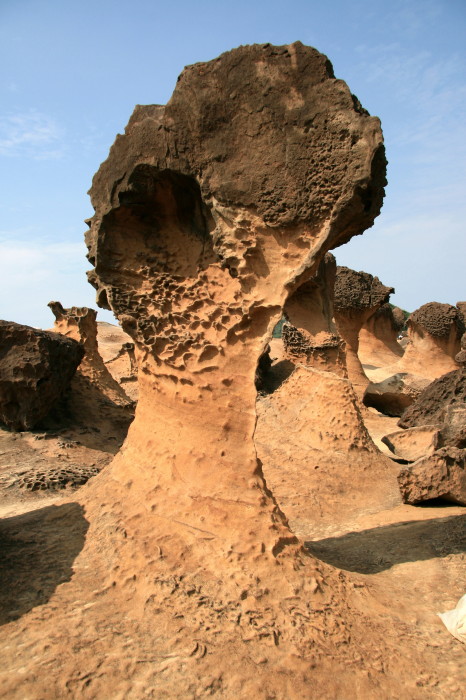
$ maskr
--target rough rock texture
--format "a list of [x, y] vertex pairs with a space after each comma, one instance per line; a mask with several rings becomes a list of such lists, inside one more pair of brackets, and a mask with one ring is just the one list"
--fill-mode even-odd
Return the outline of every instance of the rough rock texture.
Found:
[[398, 309], [401, 315], [387, 303], [378, 309], [363, 325], [359, 334], [359, 341], [358, 356], [363, 367], [367, 366], [371, 369], [395, 363], [403, 354], [403, 349], [398, 342], [398, 336], [404, 324], [404, 319], [402, 311]]
[[[335, 80], [329, 60], [298, 42], [287, 47], [244, 46], [213, 61], [186, 68], [167, 107], [137, 107], [123, 136], [119, 136], [92, 183], [91, 196], [95, 211], [86, 237], [99, 304], [111, 307], [137, 347], [140, 399], [126, 442], [114, 461], [79, 492], [89, 525], [84, 548], [74, 563], [74, 579], [59, 591], [59, 613], [54, 609], [53, 628], [70, 627], [70, 614], [92, 575], [93, 606], [78, 632], [85, 640], [90, 620], [102, 624], [99, 638], [91, 644], [70, 642], [65, 652], [62, 637], [44, 640], [43, 628], [21, 656], [22, 684], [4, 688], [9, 694], [83, 692], [82, 669], [100, 659], [99, 674], [92, 676], [94, 696], [108, 694], [109, 679], [124, 693], [130, 678], [160, 696], [186, 697], [218, 692], [227, 697], [255, 697], [304, 695], [311, 677], [321, 679], [323, 696], [330, 686], [342, 695], [368, 693], [385, 681], [382, 672], [375, 684], [364, 669], [367, 621], [360, 621], [364, 606], [344, 576], [312, 558], [303, 549], [264, 482], [254, 446], [256, 366], [289, 295], [313, 275], [325, 251], [370, 227], [381, 206], [386, 167], [379, 122], [364, 111], [343, 82]], [[97, 655], [106, 633], [126, 663], [116, 664], [111, 654]], [[50, 668], [62, 667], [63, 653], [68, 653], [67, 675], [60, 673], [50, 688]], [[171, 663], [166, 685], [154, 657]], [[22, 634], [9, 630], [10, 657]], [[45, 653], [47, 679], [36, 673]], [[234, 657], [234, 667], [224, 661]]]
[[335, 295], [334, 299], [335, 319], [339, 333], [346, 342], [346, 351], [348, 375], [355, 388], [358, 397], [362, 398], [369, 381], [365, 374], [358, 356], [360, 331], [363, 325], [380, 307], [388, 302], [390, 294], [394, 292], [393, 288], [384, 286], [378, 278], [364, 272], [357, 272], [346, 267], [338, 266], [335, 284]]
[[0, 420], [12, 430], [28, 430], [35, 426], [46, 416], [68, 387], [84, 353], [83, 347], [73, 340], [64, 338], [59, 334], [39, 330], [12, 322], [0, 321]]
[[434, 426], [420, 426], [391, 433], [383, 437], [382, 440], [396, 456], [404, 460], [413, 462], [431, 453], [442, 444], [439, 439], [439, 430]]
[[399, 486], [404, 502], [414, 505], [427, 500], [439, 498], [466, 506], [466, 450], [453, 447], [444, 447], [416, 462], [408, 468], [401, 471], [398, 477]]
[[461, 350], [457, 353], [455, 357], [455, 361], [461, 366], [466, 365], [466, 333], [463, 333], [460, 344], [461, 346]]
[[364, 403], [390, 415], [399, 415], [418, 398], [423, 390], [434, 380], [459, 367], [454, 358], [460, 349], [460, 340], [464, 327], [461, 315], [457, 308], [449, 305], [432, 302], [421, 307], [408, 318], [408, 340], [403, 357], [396, 363], [368, 373], [371, 380], [364, 396]]
[[285, 353], [291, 361], [322, 369], [335, 372], [341, 376], [347, 377], [346, 360], [343, 340], [338, 334], [333, 318], [334, 314], [333, 305], [334, 286], [336, 273], [336, 264], [334, 256], [328, 252], [323, 259], [315, 276], [296, 290], [287, 300], [284, 311], [288, 322], [283, 325], [282, 334]]
[[435, 425], [440, 427], [446, 422], [447, 410], [450, 406], [464, 407], [466, 403], [466, 369], [462, 368], [444, 375], [428, 385], [413, 404], [403, 412], [398, 424], [402, 428], [407, 428], [424, 425]]
[[130, 336], [123, 331], [119, 326], [104, 322], [97, 322], [97, 333], [99, 352], [108, 370], [112, 376], [118, 383], [122, 385], [125, 392], [133, 401], [137, 401], [138, 396], [137, 373], [137, 362], [135, 354], [135, 347]]
[[[390, 369], [389, 376], [378, 381], [371, 381], [368, 385], [363, 398], [364, 405], [375, 408], [379, 411], [389, 416], [397, 417], [402, 415], [407, 408], [411, 405], [430, 384], [429, 379], [403, 372], [392, 374]], [[376, 379], [388, 371], [384, 369], [371, 373], [372, 377]]]
[[96, 386], [103, 395], [117, 405], [128, 405], [131, 401], [118, 383], [111, 375], [99, 353], [97, 337], [97, 311], [86, 307], [73, 307], [65, 310], [59, 301], [52, 301], [48, 305], [55, 317], [54, 330], [81, 343], [84, 348], [85, 353], [78, 372], [86, 377], [90, 382]]
[[[336, 266], [334, 256], [327, 254], [314, 277], [295, 291], [286, 302], [284, 312], [289, 321], [283, 328], [289, 330], [284, 335], [285, 350], [296, 366], [291, 376], [271, 395], [261, 397], [257, 404], [258, 420], [255, 435], [255, 442], [267, 483], [291, 520], [292, 530], [306, 538], [312, 534], [302, 528], [304, 522], [314, 521], [316, 525], [335, 525], [343, 514], [348, 517], [382, 502], [392, 504], [399, 498], [393, 465], [379, 453], [364, 424], [356, 394], [347, 374], [344, 344], [337, 333], [333, 319], [333, 294]], [[288, 481], [298, 481], [301, 499], [289, 498]], [[370, 494], [366, 487], [369, 473], [371, 482]], [[287, 464], [287, 478], [283, 479], [283, 467]], [[364, 500], [359, 497], [362, 491], [366, 494]]]
[[464, 330], [464, 323], [460, 313], [456, 307], [446, 304], [432, 302], [422, 306], [410, 315], [407, 322], [409, 342], [407, 346], [403, 357], [398, 364], [399, 371], [407, 372], [428, 378], [432, 381], [444, 374], [458, 368], [454, 358], [460, 350], [460, 340]]

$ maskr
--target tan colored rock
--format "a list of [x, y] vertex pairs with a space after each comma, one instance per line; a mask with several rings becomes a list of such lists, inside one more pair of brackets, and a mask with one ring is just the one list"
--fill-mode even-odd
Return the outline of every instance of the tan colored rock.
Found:
[[282, 332], [284, 349], [287, 357], [294, 362], [336, 373], [347, 378], [346, 359], [343, 340], [338, 334], [334, 320], [333, 300], [336, 271], [335, 257], [328, 252], [322, 261], [316, 274], [313, 278], [296, 290], [287, 300], [284, 311], [289, 323], [284, 324]]
[[404, 502], [414, 505], [432, 499], [439, 498], [466, 506], [466, 450], [453, 447], [444, 447], [416, 462], [408, 468], [401, 471], [398, 477], [399, 486]]
[[[363, 399], [364, 405], [375, 408], [380, 412], [390, 416], [397, 417], [403, 415], [404, 411], [414, 403], [425, 389], [429, 386], [430, 381], [423, 377], [403, 372], [391, 374], [393, 367], [388, 370], [384, 368], [370, 373], [374, 380], [370, 382], [365, 392]], [[388, 372], [389, 376], [384, 378]], [[380, 377], [380, 381], [375, 381]]]
[[464, 330], [464, 324], [457, 308], [450, 305], [432, 302], [422, 306], [416, 311], [411, 314], [407, 321], [409, 342], [407, 346], [403, 357], [398, 364], [398, 371], [417, 375], [433, 381], [444, 374], [459, 368], [454, 358], [460, 350], [460, 340]]
[[52, 301], [48, 305], [55, 317], [54, 330], [81, 343], [85, 351], [84, 357], [79, 368], [79, 373], [97, 387], [101, 393], [117, 405], [128, 405], [131, 400], [118, 383], [112, 376], [105, 365], [98, 349], [96, 311], [86, 307], [73, 307], [65, 310], [59, 301]]
[[404, 460], [413, 462], [431, 453], [441, 445], [439, 438], [439, 429], [435, 426], [420, 426], [391, 433], [383, 437], [382, 440], [396, 456]]
[[359, 341], [358, 356], [365, 370], [377, 368], [392, 364], [402, 357], [404, 350], [398, 342], [398, 336], [404, 324], [404, 319], [402, 311], [398, 309], [402, 316], [394, 311], [388, 303], [379, 308], [363, 325], [359, 334]]
[[135, 354], [135, 348], [130, 336], [127, 334], [118, 326], [103, 322], [97, 322], [98, 336], [99, 352], [108, 370], [112, 376], [119, 384], [123, 385], [123, 389], [130, 399], [137, 402], [138, 396], [137, 373], [137, 362]]
[[[82, 692], [81, 671], [93, 663], [107, 633], [113, 654], [104, 654], [91, 693], [102, 698], [112, 688], [154, 688], [155, 693], [174, 697], [201, 696], [219, 687], [225, 697], [259, 697], [266, 683], [269, 696], [306, 695], [311, 679], [337, 677], [345, 696], [370, 692], [373, 684], [361, 664], [360, 642], [366, 644], [367, 621], [360, 623], [361, 608], [352, 602], [356, 593], [341, 574], [306, 554], [265, 483], [253, 440], [256, 423], [255, 369], [289, 295], [313, 276], [325, 251], [366, 230], [379, 212], [386, 177], [380, 123], [365, 112], [343, 82], [335, 79], [328, 59], [298, 42], [287, 47], [245, 46], [208, 62], [184, 70], [167, 106], [137, 107], [123, 136], [119, 136], [92, 183], [91, 196], [95, 211], [86, 237], [99, 304], [111, 307], [135, 344], [139, 367], [140, 400], [125, 444], [113, 462], [73, 497], [84, 507], [89, 528], [70, 583], [59, 591], [60, 608], [53, 608], [53, 629], [70, 628], [70, 612], [90, 604], [76, 639], [59, 635], [46, 640], [47, 679], [34, 671], [43, 662], [44, 626], [34, 620], [36, 635], [21, 654], [23, 696]], [[16, 653], [21, 634], [9, 627], [9, 655]], [[45, 604], [40, 615], [51, 614]]]
[[408, 340], [403, 357], [396, 363], [368, 373], [371, 381], [364, 395], [364, 403], [390, 415], [401, 415], [420, 395], [432, 381], [460, 367], [454, 359], [460, 348], [460, 340], [464, 326], [461, 315], [456, 307], [432, 302], [421, 307], [408, 318]]
[[358, 357], [359, 345], [359, 335], [362, 327], [377, 310], [388, 301], [390, 295], [395, 289], [383, 285], [378, 278], [364, 272], [357, 272], [346, 267], [338, 266], [335, 284], [335, 297], [334, 301], [336, 325], [340, 334], [346, 343], [346, 354], [348, 375], [359, 398], [362, 398], [369, 382]]

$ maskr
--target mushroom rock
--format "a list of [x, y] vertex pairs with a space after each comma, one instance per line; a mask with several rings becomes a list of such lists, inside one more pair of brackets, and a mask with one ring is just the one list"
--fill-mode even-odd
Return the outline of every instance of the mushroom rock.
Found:
[[67, 389], [84, 354], [83, 348], [73, 339], [67, 339], [56, 333], [40, 330], [27, 326], [1, 320], [0, 325], [0, 421], [13, 430], [19, 431], [33, 429], [50, 411]]
[[[288, 357], [295, 363], [294, 372], [272, 394], [260, 396], [257, 403], [258, 420], [254, 439], [268, 485], [289, 517], [293, 530], [304, 538], [316, 536], [320, 527], [324, 533], [329, 525], [335, 526], [340, 514], [346, 518], [383, 501], [391, 505], [399, 501], [396, 479], [397, 468], [375, 446], [364, 424], [358, 400], [353, 387], [347, 376], [344, 343], [337, 333], [333, 319], [333, 293], [336, 265], [333, 255], [327, 254], [321, 263], [315, 276], [296, 290], [286, 301], [284, 311], [288, 323], [283, 326], [284, 347]], [[296, 483], [299, 483], [300, 498], [296, 499]], [[366, 488], [370, 477], [371, 489]]]
[[446, 304], [432, 302], [422, 306], [410, 315], [407, 322], [409, 340], [403, 357], [398, 363], [399, 371], [407, 372], [425, 377], [432, 381], [444, 374], [459, 368], [454, 358], [460, 350], [460, 342], [464, 329], [464, 323], [461, 313], [456, 307]]
[[[138, 409], [126, 445], [107, 474], [149, 496], [158, 524], [178, 513], [180, 535], [191, 543], [193, 527], [227, 534], [226, 550], [252, 554], [258, 546], [270, 554], [283, 548], [281, 542], [292, 542], [286, 522], [264, 486], [253, 443], [256, 392], [254, 384], [257, 363], [288, 296], [313, 275], [325, 251], [370, 227], [382, 204], [385, 164], [379, 123], [356, 103], [344, 83], [336, 81], [327, 58], [299, 43], [278, 49], [270, 46], [242, 47], [211, 62], [186, 68], [167, 106], [137, 107], [123, 136], [118, 138], [93, 181], [91, 196], [96, 212], [87, 235], [89, 258], [95, 269], [90, 276], [100, 304], [111, 308], [125, 330], [134, 340], [140, 359]], [[135, 478], [134, 464], [142, 478]], [[148, 481], [154, 486], [147, 494]]]
[[100, 392], [115, 404], [125, 406], [132, 402], [112, 376], [105, 365], [98, 349], [96, 311], [86, 307], [73, 307], [65, 310], [59, 301], [51, 301], [48, 305], [55, 317], [54, 330], [81, 343], [84, 348], [84, 356], [79, 369], [79, 374], [87, 378], [93, 385], [97, 386]]
[[408, 342], [403, 356], [398, 362], [369, 373], [371, 381], [365, 393], [364, 403], [390, 415], [399, 416], [416, 400], [432, 381], [458, 368], [455, 358], [460, 349], [460, 339], [464, 329], [464, 325], [461, 314], [457, 308], [450, 305], [433, 302], [424, 305], [410, 315], [407, 322], [408, 328]]
[[362, 398], [369, 381], [363, 369], [358, 356], [360, 330], [370, 317], [383, 305], [387, 303], [390, 295], [394, 292], [393, 288], [384, 286], [378, 278], [364, 272], [358, 272], [343, 266], [338, 266], [336, 275], [334, 304], [335, 308], [335, 319], [339, 333], [346, 342], [346, 357], [349, 377], [359, 398]]
[[394, 309], [387, 303], [380, 307], [363, 325], [359, 334], [359, 345], [358, 356], [365, 370], [372, 369], [392, 364], [398, 360], [403, 354], [403, 349], [398, 342], [398, 336], [405, 323], [402, 309]]
[[[85, 545], [74, 565], [74, 577], [61, 593], [63, 619], [69, 627], [79, 585], [100, 588], [90, 615], [108, 628], [110, 608], [119, 627], [123, 605], [128, 633], [111, 641], [126, 657], [141, 648], [143, 658], [161, 657], [153, 645], [186, 648], [171, 668], [168, 684], [179, 696], [204, 693], [207, 669], [216, 674], [233, 647], [239, 673], [222, 671], [222, 691], [227, 696], [255, 695], [273, 680], [275, 694], [286, 695], [289, 681], [306, 693], [310, 657], [327, 667], [332, 660], [354, 692], [372, 686], [367, 674], [346, 666], [350, 657], [361, 660], [357, 639], [366, 644], [365, 625], [351, 627], [352, 646], [348, 652], [349, 632], [350, 602], [355, 594], [342, 575], [305, 553], [264, 481], [253, 438], [256, 422], [255, 369], [290, 294], [313, 276], [324, 253], [370, 227], [382, 204], [386, 165], [379, 119], [369, 116], [342, 81], [336, 80], [328, 58], [298, 42], [288, 46], [255, 45], [238, 48], [212, 61], [185, 68], [167, 106], [137, 106], [122, 137], [118, 136], [106, 161], [95, 175], [90, 193], [95, 212], [86, 236], [98, 304], [112, 310], [135, 344], [139, 367], [139, 402], [126, 441], [112, 463], [73, 497], [84, 505], [89, 525]], [[100, 666], [93, 693], [104, 692], [110, 679], [144, 671], [145, 682], [161, 683], [157, 665], [113, 664], [110, 658]], [[267, 648], [284, 672], [281, 676], [257, 665], [249, 672], [251, 647], [245, 641]], [[93, 648], [89, 643], [72, 663], [93, 659]], [[321, 622], [325, 635], [306, 622], [309, 616]], [[301, 604], [306, 618], [295, 617]]]

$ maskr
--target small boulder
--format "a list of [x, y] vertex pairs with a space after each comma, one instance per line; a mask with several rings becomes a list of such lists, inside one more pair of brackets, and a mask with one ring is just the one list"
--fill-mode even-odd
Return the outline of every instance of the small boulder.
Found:
[[434, 426], [421, 426], [395, 432], [387, 435], [382, 438], [382, 442], [389, 448], [392, 453], [401, 459], [411, 462], [413, 462], [431, 453], [440, 446], [439, 439], [439, 430]]
[[459, 449], [454, 447], [444, 447], [430, 455], [418, 460], [408, 467], [402, 470], [398, 476], [398, 482], [403, 501], [409, 504], [414, 505], [431, 499], [440, 498], [462, 505], [466, 505], [466, 450]]
[[76, 341], [56, 333], [41, 330], [7, 321], [0, 321], [0, 421], [13, 431], [30, 430], [47, 415], [58, 399], [63, 395], [84, 355], [84, 347]]

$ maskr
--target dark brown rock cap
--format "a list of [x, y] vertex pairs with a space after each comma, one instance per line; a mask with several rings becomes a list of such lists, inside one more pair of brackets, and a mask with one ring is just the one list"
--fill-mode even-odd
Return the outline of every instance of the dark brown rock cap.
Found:
[[[154, 105], [136, 107], [123, 136], [118, 135], [107, 160], [95, 175], [90, 193], [96, 212], [95, 223], [129, 194], [134, 198], [147, 185], [147, 165], [159, 172], [170, 170], [195, 178], [198, 182], [204, 199], [238, 207], [251, 208], [271, 227], [285, 227], [305, 222], [315, 226], [332, 217], [332, 245], [339, 245], [372, 225], [380, 210], [384, 193], [386, 162], [378, 119], [364, 110], [343, 81], [335, 79], [330, 61], [315, 49], [296, 42], [287, 46], [257, 45], [243, 46], [223, 54], [214, 60], [189, 66], [180, 74], [173, 96], [165, 107]], [[94, 261], [93, 237], [89, 236], [90, 261]]]
[[430, 302], [422, 306], [410, 315], [407, 322], [408, 326], [418, 325], [424, 329], [431, 335], [438, 338], [445, 338], [449, 337], [452, 326], [456, 326], [456, 332], [457, 338], [460, 338], [465, 331], [463, 316], [458, 308], [449, 304], [434, 302]]
[[336, 309], [340, 311], [351, 310], [359, 310], [371, 308], [376, 308], [387, 303], [390, 296], [395, 291], [393, 287], [387, 287], [376, 277], [363, 271], [356, 271], [344, 266], [338, 266], [335, 282], [334, 303]]

